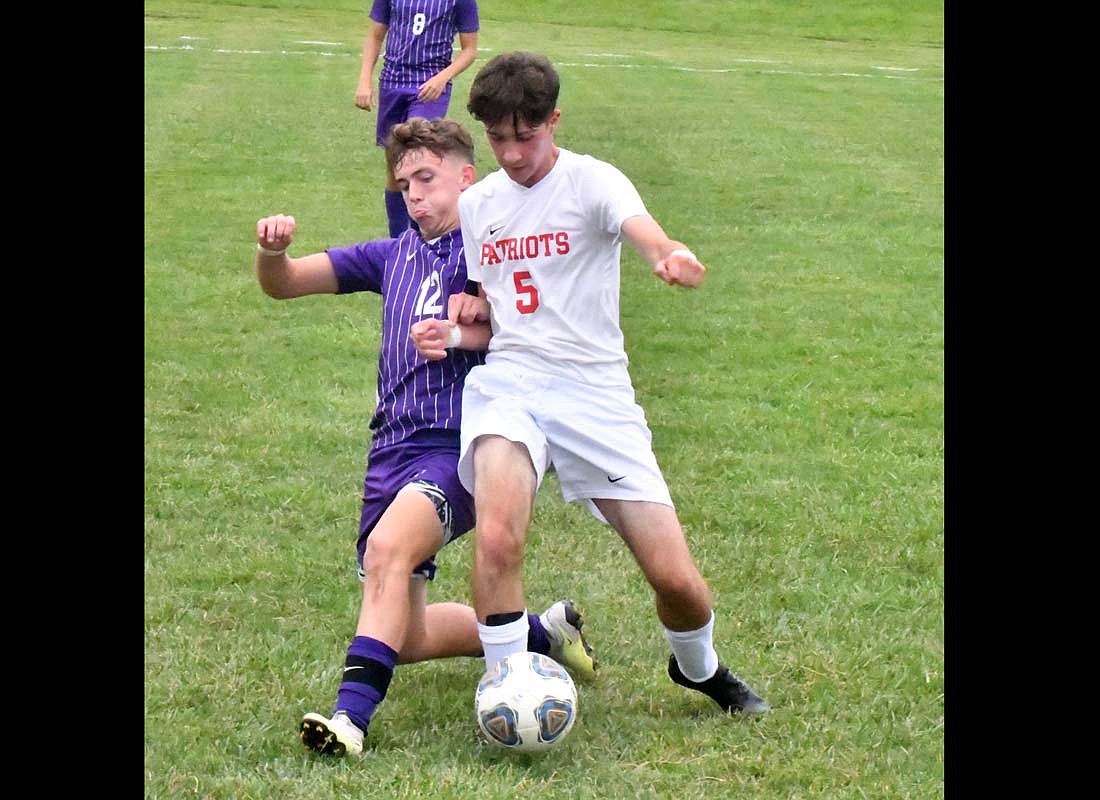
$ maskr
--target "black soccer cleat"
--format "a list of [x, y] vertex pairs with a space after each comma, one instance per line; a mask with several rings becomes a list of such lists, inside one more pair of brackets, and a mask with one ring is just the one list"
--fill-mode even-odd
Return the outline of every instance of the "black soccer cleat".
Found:
[[705, 681], [695, 682], [686, 678], [681, 671], [674, 655], [669, 660], [668, 671], [669, 677], [677, 684], [706, 694], [727, 712], [758, 713], [769, 711], [770, 705], [760, 697], [746, 684], [735, 675], [725, 666], [720, 664], [715, 674]]

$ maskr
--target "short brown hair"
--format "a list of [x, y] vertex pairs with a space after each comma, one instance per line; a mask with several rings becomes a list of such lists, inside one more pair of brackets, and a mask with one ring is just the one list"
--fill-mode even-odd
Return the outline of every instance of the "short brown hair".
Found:
[[449, 119], [441, 118], [430, 120], [420, 117], [413, 117], [404, 122], [394, 125], [385, 139], [386, 160], [391, 172], [405, 154], [410, 150], [426, 149], [441, 158], [454, 154], [470, 164], [474, 164], [474, 146], [472, 138], [468, 131], [459, 123]]
[[493, 126], [510, 116], [515, 126], [522, 119], [532, 125], [538, 125], [548, 120], [556, 108], [560, 87], [560, 80], [557, 72], [545, 56], [528, 52], [513, 52], [499, 55], [490, 60], [477, 74], [472, 84], [467, 108], [473, 117], [488, 126]]

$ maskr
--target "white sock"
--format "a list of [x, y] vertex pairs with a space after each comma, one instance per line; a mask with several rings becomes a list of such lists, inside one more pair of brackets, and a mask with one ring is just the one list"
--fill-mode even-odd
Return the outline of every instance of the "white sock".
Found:
[[713, 645], [714, 614], [712, 610], [709, 622], [697, 630], [679, 632], [670, 630], [662, 625], [665, 635], [682, 674], [692, 682], [701, 682], [711, 677], [716, 673], [719, 663], [718, 657]]
[[527, 650], [529, 623], [526, 608], [518, 620], [502, 625], [491, 626], [478, 623], [479, 636], [482, 644], [487, 670], [499, 661], [517, 652], [523, 652]]

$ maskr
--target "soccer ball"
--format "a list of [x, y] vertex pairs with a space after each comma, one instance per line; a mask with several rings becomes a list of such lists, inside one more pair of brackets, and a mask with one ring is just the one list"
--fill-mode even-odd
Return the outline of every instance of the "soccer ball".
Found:
[[514, 750], [532, 752], [546, 750], [561, 742], [572, 728], [577, 715], [577, 697], [575, 685], [564, 667], [547, 656], [531, 652], [520, 652], [498, 662], [483, 675], [478, 684], [474, 701], [477, 723], [482, 734], [492, 744]]

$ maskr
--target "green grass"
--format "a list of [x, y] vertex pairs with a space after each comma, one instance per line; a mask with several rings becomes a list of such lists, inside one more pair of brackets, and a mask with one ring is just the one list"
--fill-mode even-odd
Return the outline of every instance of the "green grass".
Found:
[[[520, 757], [475, 747], [471, 704], [481, 660], [464, 659], [401, 667], [377, 716], [365, 759], [337, 762], [315, 758], [298, 746], [295, 726], [304, 710], [329, 710], [359, 603], [353, 551], [375, 376], [380, 304], [373, 295], [274, 302], [260, 292], [252, 272], [255, 219], [281, 210], [299, 218], [298, 253], [384, 235], [381, 152], [373, 145], [374, 117], [352, 106], [366, 12], [361, 2], [146, 2], [145, 45], [145, 53], [146, 796], [218, 798], [466, 797], [938, 798], [943, 796], [943, 151], [943, 3], [641, 2], [483, 1], [480, 58], [456, 83], [451, 115], [474, 129], [480, 175], [493, 169], [491, 152], [463, 107], [474, 72], [487, 57], [512, 48], [539, 49], [561, 66], [561, 145], [613, 162], [635, 181], [654, 216], [709, 265], [704, 289], [685, 293], [660, 284], [634, 254], [623, 252], [622, 319], [634, 383], [693, 550], [716, 595], [719, 652], [777, 708], [763, 719], [726, 719], [664, 677], [666, 650], [645, 584], [620, 541], [579, 507], [563, 505], [552, 476], [541, 492], [529, 540], [526, 577], [532, 610], [565, 595], [579, 600], [604, 667], [598, 683], [580, 686], [580, 720], [567, 741], [549, 757]], [[469, 601], [470, 540], [445, 548], [431, 598]]]

